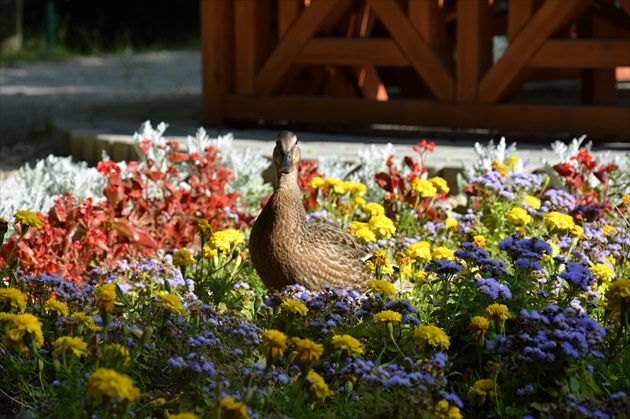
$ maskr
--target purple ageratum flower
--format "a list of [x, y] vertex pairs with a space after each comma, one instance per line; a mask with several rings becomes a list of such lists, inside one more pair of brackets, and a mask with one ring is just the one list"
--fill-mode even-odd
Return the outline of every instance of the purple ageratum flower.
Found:
[[450, 260], [433, 260], [425, 267], [425, 271], [430, 272], [435, 272], [439, 274], [448, 275], [454, 275], [464, 270], [464, 266], [460, 264]]
[[557, 189], [549, 189], [542, 194], [541, 212], [557, 211], [569, 213], [574, 210], [576, 203], [575, 197], [565, 191]]
[[493, 278], [476, 278], [477, 284], [479, 289], [485, 294], [489, 296], [492, 300], [496, 300], [500, 297], [504, 299], [508, 299], [513, 298], [510, 289], [505, 285], [499, 283]]
[[577, 286], [583, 290], [588, 292], [594, 283], [594, 279], [592, 274], [590, 270], [581, 265], [574, 262], [566, 263], [566, 270], [560, 274], [560, 278], [561, 278], [568, 282], [569, 284]]

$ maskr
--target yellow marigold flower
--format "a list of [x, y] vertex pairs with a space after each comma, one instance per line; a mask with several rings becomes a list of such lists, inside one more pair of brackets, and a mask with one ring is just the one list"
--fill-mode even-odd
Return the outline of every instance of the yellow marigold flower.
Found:
[[427, 263], [431, 258], [431, 244], [426, 241], [421, 241], [416, 243], [411, 244], [405, 251], [408, 256], [412, 259], [416, 260], [420, 263]]
[[478, 316], [474, 316], [471, 321], [467, 329], [472, 333], [476, 340], [480, 340], [484, 339], [489, 328], [489, 321], [486, 317]]
[[353, 202], [355, 202], [358, 206], [362, 207], [366, 205], [366, 200], [360, 196], [356, 196], [353, 198]]
[[473, 406], [482, 406], [488, 401], [495, 403], [497, 395], [500, 395], [500, 390], [498, 384], [496, 386], [496, 393], [495, 390], [495, 382], [491, 379], [481, 379], [476, 382], [469, 388], [468, 393], [468, 399]]
[[40, 348], [44, 342], [42, 331], [42, 323], [36, 316], [29, 314], [20, 314], [15, 317], [12, 322], [8, 331], [3, 338], [3, 343], [6, 347], [15, 349], [17, 351], [21, 354], [27, 354], [29, 351], [27, 344], [31, 339], [35, 344], [35, 348]]
[[507, 166], [512, 167], [510, 168], [514, 169], [518, 161], [518, 157], [516, 156], [510, 156], [507, 163]]
[[325, 184], [324, 180], [320, 177], [318, 176], [314, 176], [308, 184], [308, 186], [313, 187], [311, 188], [317, 189], [321, 188]]
[[557, 246], [558, 245], [550, 240], [545, 241], [549, 244], [552, 250], [552, 254], [550, 255], [549, 255], [545, 253], [544, 252], [542, 260], [545, 262], [547, 262], [552, 259], [556, 257], [560, 254], [560, 248]]
[[565, 234], [571, 231], [575, 225], [573, 218], [569, 215], [564, 214], [554, 211], [552, 211], [544, 217], [543, 221], [550, 233], [556, 233]]
[[313, 365], [313, 366], [317, 364], [324, 351], [324, 348], [322, 344], [315, 343], [315, 342], [309, 339], [299, 339], [295, 345], [295, 349], [297, 353], [296, 360], [297, 365], [305, 365], [309, 364]]
[[452, 406], [445, 400], [441, 400], [433, 407], [428, 409], [427, 412], [431, 419], [462, 419], [463, 417], [458, 407], [456, 406]]
[[88, 396], [95, 398], [106, 398], [131, 402], [138, 400], [140, 398], [140, 394], [129, 377], [118, 373], [116, 371], [104, 368], [99, 368], [88, 378], [88, 388], [87, 392]]
[[377, 237], [382, 238], [389, 238], [396, 232], [396, 228], [392, 220], [384, 215], [378, 216], [372, 216], [368, 223], [370, 229], [374, 232]]
[[[309, 391], [309, 400], [315, 402], [324, 402], [326, 398], [332, 394], [324, 380], [321, 376], [312, 370], [307, 374], [307, 378], [306, 380]], [[295, 377], [294, 384], [300, 383], [301, 373]]]
[[437, 193], [437, 188], [433, 184], [433, 183], [427, 180], [417, 178], [412, 181], [411, 189], [419, 194], [423, 198], [429, 198], [434, 197]]
[[375, 268], [380, 267], [383, 274], [388, 275], [393, 273], [393, 267], [387, 256], [385, 250], [380, 249], [375, 251], [372, 260]]
[[362, 347], [361, 343], [356, 339], [349, 335], [345, 334], [343, 335], [337, 335], [332, 337], [332, 343], [333, 347], [343, 350], [347, 352], [349, 356], [359, 357], [365, 353], [365, 351]]
[[352, 221], [348, 227], [347, 228], [348, 231], [352, 233], [362, 229], [369, 229], [369, 227], [368, 223], [364, 222], [356, 221]]
[[112, 313], [114, 309], [114, 303], [117, 298], [115, 290], [116, 290], [116, 284], [112, 283], [106, 283], [108, 284], [103, 284], [96, 287], [96, 298], [97, 296], [96, 305], [101, 312]]
[[448, 230], [452, 231], [456, 230], [458, 225], [458, 221], [452, 218], [446, 218], [444, 222], [445, 222], [445, 226], [447, 229]]
[[90, 316], [86, 315], [82, 313], [73, 313], [69, 318], [69, 319], [85, 326], [89, 331], [97, 332], [103, 330], [95, 324], [94, 319]]
[[453, 251], [446, 247], [440, 246], [438, 246], [433, 250], [432, 255], [432, 259], [437, 260], [453, 260], [455, 256]]
[[172, 264], [177, 267], [184, 268], [193, 265], [197, 262], [191, 252], [186, 249], [180, 249], [173, 254]]
[[25, 226], [32, 227], [39, 229], [42, 227], [42, 223], [38, 216], [34, 212], [26, 210], [18, 210], [14, 215], [15, 222], [19, 224], [23, 227]]
[[612, 281], [615, 277], [615, 273], [613, 269], [609, 266], [603, 263], [597, 263], [589, 268], [590, 271], [597, 280], [601, 281], [608, 282]]
[[155, 294], [158, 300], [155, 304], [158, 307], [163, 308], [170, 313], [178, 315], [182, 315], [187, 314], [183, 306], [180, 298], [176, 295], [164, 292], [164, 293]]
[[374, 316], [375, 321], [379, 324], [384, 323], [388, 323], [397, 324], [401, 322], [402, 318], [402, 314], [391, 310], [385, 310], [378, 313]]
[[473, 239], [472, 243], [477, 246], [485, 249], [486, 245], [486, 238], [482, 235], [475, 235], [473, 238]]
[[501, 163], [497, 160], [494, 160], [492, 164], [492, 170], [497, 171], [503, 176], [506, 176], [507, 174], [507, 167], [506, 165]]
[[355, 194], [359, 196], [363, 196], [367, 191], [367, 186], [360, 182], [349, 181], [347, 182], [346, 182], [348, 189], [351, 194]]
[[385, 211], [384, 207], [377, 203], [368, 203], [363, 206], [363, 210], [368, 214], [373, 217], [376, 216], [383, 216], [385, 215]]
[[103, 359], [108, 362], [113, 363], [117, 361], [125, 366], [129, 365], [131, 361], [129, 351], [122, 345], [118, 343], [111, 343], [106, 346], [103, 356]]
[[19, 315], [12, 313], [0, 312], [0, 324], [5, 323], [10, 323]]
[[202, 250], [202, 257], [206, 259], [207, 259], [218, 256], [218, 249], [214, 248], [214, 249], [209, 246], [210, 245], [205, 245]]
[[571, 237], [578, 238], [576, 239], [581, 239], [584, 235], [584, 228], [578, 225], [574, 225], [571, 230], [570, 233]]
[[413, 274], [413, 269], [410, 267], [412, 266], [404, 266], [401, 271], [401, 274], [408, 278], [410, 278]]
[[396, 295], [396, 289], [394, 285], [388, 281], [384, 280], [372, 280], [368, 282], [368, 288], [373, 292], [378, 293], [382, 295]]
[[221, 252], [225, 254], [229, 252], [231, 245], [229, 238], [219, 232], [214, 232], [210, 238], [207, 245], [212, 251]]
[[344, 181], [340, 181], [332, 186], [334, 192], [338, 195], [343, 195], [349, 192], [349, 187], [348, 183]]
[[488, 316], [496, 322], [499, 321], [500, 323], [500, 327], [503, 329], [506, 321], [510, 315], [509, 310], [507, 306], [502, 304], [493, 303], [486, 308], [486, 312]]
[[238, 401], [232, 397], [228, 397], [226, 398], [222, 398], [215, 406], [213, 410], [213, 417], [219, 417], [227, 419], [248, 419], [247, 406], [242, 401]]
[[617, 231], [615, 227], [611, 225], [605, 225], [603, 228], [603, 232], [605, 236], [607, 236], [611, 235], [612, 232], [616, 232]]
[[80, 337], [75, 337], [66, 336], [56, 339], [53, 343], [53, 356], [60, 356], [63, 352], [68, 353], [80, 358], [87, 355], [87, 343], [83, 341]]
[[1, 310], [4, 306], [6, 311], [9, 311], [13, 309], [21, 313], [25, 311], [26, 305], [26, 297], [19, 289], [15, 288], [0, 288], [0, 308]]
[[630, 207], [630, 194], [629, 194], [622, 196], [622, 200], [626, 206]]
[[540, 199], [531, 195], [526, 194], [523, 201], [526, 205], [535, 210], [539, 210], [541, 207], [541, 203]]
[[444, 178], [437, 176], [431, 178], [430, 181], [432, 185], [436, 188], [437, 192], [441, 194], [446, 195], [450, 192], [450, 187], [449, 187], [447, 182]]
[[215, 234], [221, 236], [229, 242], [233, 246], [243, 244], [245, 243], [245, 238], [244, 234], [240, 230], [232, 229], [227, 229], [220, 231], [216, 232]]
[[527, 224], [531, 221], [531, 217], [526, 210], [520, 207], [513, 207], [507, 214], [507, 221], [511, 224], [517, 226], [523, 226]]
[[200, 235], [203, 236], [207, 238], [211, 236], [212, 232], [212, 228], [209, 223], [207, 219], [201, 219], [197, 221], [197, 229]]
[[66, 303], [56, 300], [49, 300], [45, 303], [44, 308], [51, 312], [55, 312], [58, 316], [68, 316], [69, 312], [69, 309]]
[[[172, 414], [168, 415], [168, 419], [198, 419], [197, 415], [193, 413], [180, 413], [178, 414]], [[233, 418], [236, 416], [231, 416], [228, 414], [221, 413], [221, 417], [224, 418]], [[165, 400], [163, 403], [159, 403], [159, 404], [163, 404], [167, 402]], [[247, 418], [250, 416], [244, 416]]]
[[421, 271], [416, 272], [416, 273], [414, 276], [418, 285], [420, 285], [424, 283], [425, 282], [428, 275], [427, 272], [421, 270]]
[[450, 347], [450, 339], [442, 329], [436, 326], [430, 325], [420, 325], [415, 329], [413, 338], [417, 345], [422, 346], [427, 344], [436, 348], [440, 348], [445, 350]]
[[354, 236], [358, 239], [363, 243], [373, 243], [377, 241], [377, 240], [376, 236], [374, 232], [368, 228], [360, 228], [354, 232]]
[[290, 312], [304, 316], [308, 313], [308, 308], [302, 302], [292, 299], [285, 299], [281, 305], [282, 308]]
[[624, 278], [620, 278], [610, 284], [607, 291], [606, 290], [605, 296], [608, 301], [608, 308], [611, 310], [616, 310], [621, 308], [622, 302], [625, 306], [630, 307], [630, 279]]
[[283, 333], [277, 330], [272, 329], [264, 332], [262, 336], [263, 340], [263, 344], [265, 355], [267, 359], [273, 359], [278, 358], [283, 356], [286, 348], [287, 342], [287, 336]]

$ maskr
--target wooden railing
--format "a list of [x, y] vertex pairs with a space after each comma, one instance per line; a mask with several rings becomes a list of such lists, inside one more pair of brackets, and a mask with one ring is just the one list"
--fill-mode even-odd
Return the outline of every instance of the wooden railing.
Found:
[[[219, 126], [235, 121], [257, 121], [317, 124], [321, 126], [369, 126], [378, 124], [600, 135], [630, 137], [630, 100], [617, 87], [615, 69], [630, 66], [630, 0], [306, 0], [200, 0], [203, 68], [203, 124]], [[554, 80], [573, 80], [573, 88], [566, 97], [545, 90], [540, 99], [526, 94], [534, 81], [552, 88]], [[500, 58], [494, 59], [493, 40], [501, 35], [508, 44]]]

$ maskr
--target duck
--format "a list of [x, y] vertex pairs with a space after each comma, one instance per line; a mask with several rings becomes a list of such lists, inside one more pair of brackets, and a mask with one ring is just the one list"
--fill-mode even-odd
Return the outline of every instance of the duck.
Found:
[[298, 174], [301, 152], [296, 134], [290, 131], [281, 131], [277, 136], [273, 156], [273, 160], [277, 181], [272, 195], [256, 219], [250, 233], [249, 248], [251, 261], [256, 271], [267, 288], [273, 291], [278, 291], [295, 284], [303, 286], [312, 291], [323, 291], [326, 285], [339, 289], [350, 287], [360, 292], [364, 292], [373, 276], [365, 267], [365, 262], [371, 255], [369, 249], [355, 237], [347, 232], [333, 225], [320, 223], [309, 223], [303, 203], [303, 194], [298, 184]]

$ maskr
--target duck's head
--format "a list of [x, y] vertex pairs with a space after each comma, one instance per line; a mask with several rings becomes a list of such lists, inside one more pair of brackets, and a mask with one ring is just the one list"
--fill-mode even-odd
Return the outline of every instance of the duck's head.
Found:
[[297, 137], [292, 131], [282, 131], [277, 135], [276, 144], [273, 153], [273, 160], [279, 177], [283, 174], [296, 173], [301, 157], [301, 152], [299, 147], [297, 144]]

